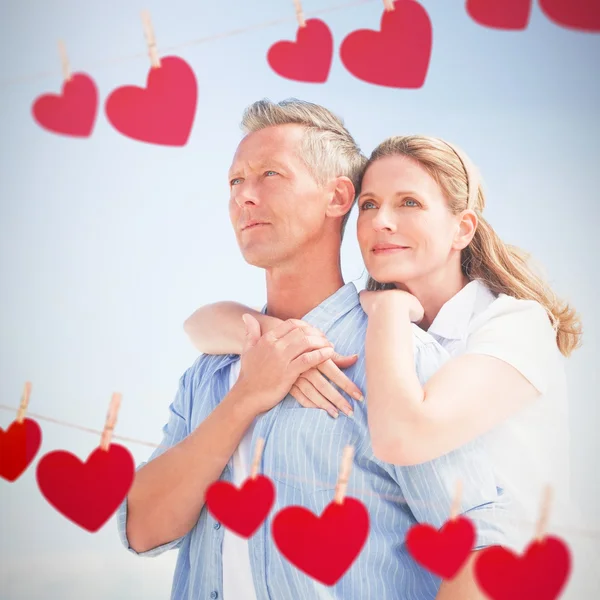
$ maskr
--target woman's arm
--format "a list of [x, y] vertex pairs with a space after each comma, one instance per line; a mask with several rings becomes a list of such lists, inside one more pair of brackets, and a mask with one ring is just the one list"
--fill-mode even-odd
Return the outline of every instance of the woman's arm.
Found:
[[[241, 354], [245, 339], [246, 327], [241, 317], [245, 314], [250, 314], [259, 322], [261, 335], [277, 327], [283, 320], [260, 313], [241, 304], [229, 300], [203, 306], [196, 311], [184, 322], [184, 330], [198, 350], [207, 354]], [[357, 400], [362, 400], [362, 391], [340, 370], [355, 364], [357, 356], [344, 356], [334, 353], [333, 357], [318, 366], [303, 373], [292, 387], [290, 393], [304, 408], [322, 408], [335, 418], [341, 411], [347, 415], [352, 416], [352, 406], [341, 394], [338, 388]], [[322, 332], [299, 320], [291, 319], [291, 323], [303, 329], [307, 336], [325, 336]]]
[[498, 425], [533, 401], [541, 393], [520, 371], [504, 360], [484, 353], [465, 354], [447, 361], [422, 387], [415, 371], [410, 296], [398, 290], [371, 292], [361, 301], [369, 315], [366, 339], [366, 370], [369, 405], [368, 420], [374, 454], [381, 460], [398, 465], [412, 465], [432, 460], [459, 447]]
[[198, 350], [206, 354], [241, 354], [245, 337], [245, 326], [242, 318], [242, 314], [250, 314], [259, 322], [262, 334], [277, 326], [282, 320], [261, 313], [242, 304], [230, 301], [223, 301], [203, 306], [195, 311], [184, 323], [184, 331]]

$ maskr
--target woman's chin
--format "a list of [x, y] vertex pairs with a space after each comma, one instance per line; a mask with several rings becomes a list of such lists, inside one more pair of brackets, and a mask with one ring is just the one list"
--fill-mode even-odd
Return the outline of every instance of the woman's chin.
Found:
[[378, 282], [382, 284], [395, 284], [399, 283], [402, 284], [403, 282], [410, 281], [412, 277], [411, 273], [405, 272], [387, 270], [383, 270], [378, 270], [369, 271], [370, 276]]

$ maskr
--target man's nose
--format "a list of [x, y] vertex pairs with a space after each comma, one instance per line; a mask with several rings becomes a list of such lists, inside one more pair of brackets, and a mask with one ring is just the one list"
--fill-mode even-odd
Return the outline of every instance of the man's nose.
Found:
[[251, 206], [257, 206], [260, 202], [257, 194], [252, 185], [243, 184], [238, 186], [234, 197], [235, 201], [240, 208]]

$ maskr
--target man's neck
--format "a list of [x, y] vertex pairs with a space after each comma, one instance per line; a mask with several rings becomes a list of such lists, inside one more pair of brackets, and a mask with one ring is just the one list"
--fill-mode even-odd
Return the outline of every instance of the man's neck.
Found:
[[336, 260], [329, 259], [325, 265], [323, 260], [304, 260], [294, 266], [289, 265], [284, 268], [270, 269], [266, 271], [267, 297], [267, 314], [285, 320], [289, 318], [301, 319], [308, 313], [341, 288], [344, 284], [341, 272], [339, 254]]

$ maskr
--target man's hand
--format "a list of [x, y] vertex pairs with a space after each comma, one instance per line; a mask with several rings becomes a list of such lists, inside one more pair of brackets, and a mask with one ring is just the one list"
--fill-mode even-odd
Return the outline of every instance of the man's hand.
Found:
[[322, 335], [313, 335], [291, 320], [286, 321], [261, 336], [260, 326], [257, 319], [246, 313], [243, 317], [246, 327], [246, 339], [241, 358], [241, 368], [236, 387], [244, 391], [257, 414], [268, 411], [284, 398], [300, 375], [328, 360], [335, 354], [332, 344]]
[[[305, 408], [320, 408], [327, 411], [332, 417], [337, 418], [339, 409], [349, 417], [353, 412], [353, 407], [332, 384], [357, 400], [363, 400], [361, 391], [356, 384], [341, 371], [342, 368], [347, 368], [355, 363], [358, 357], [357, 355], [345, 356], [335, 353], [331, 358], [313, 368], [302, 373], [294, 383], [289, 393]], [[315, 336], [327, 339], [320, 330], [301, 320], [290, 319], [291, 323], [295, 324], [305, 332], [307, 336]]]

